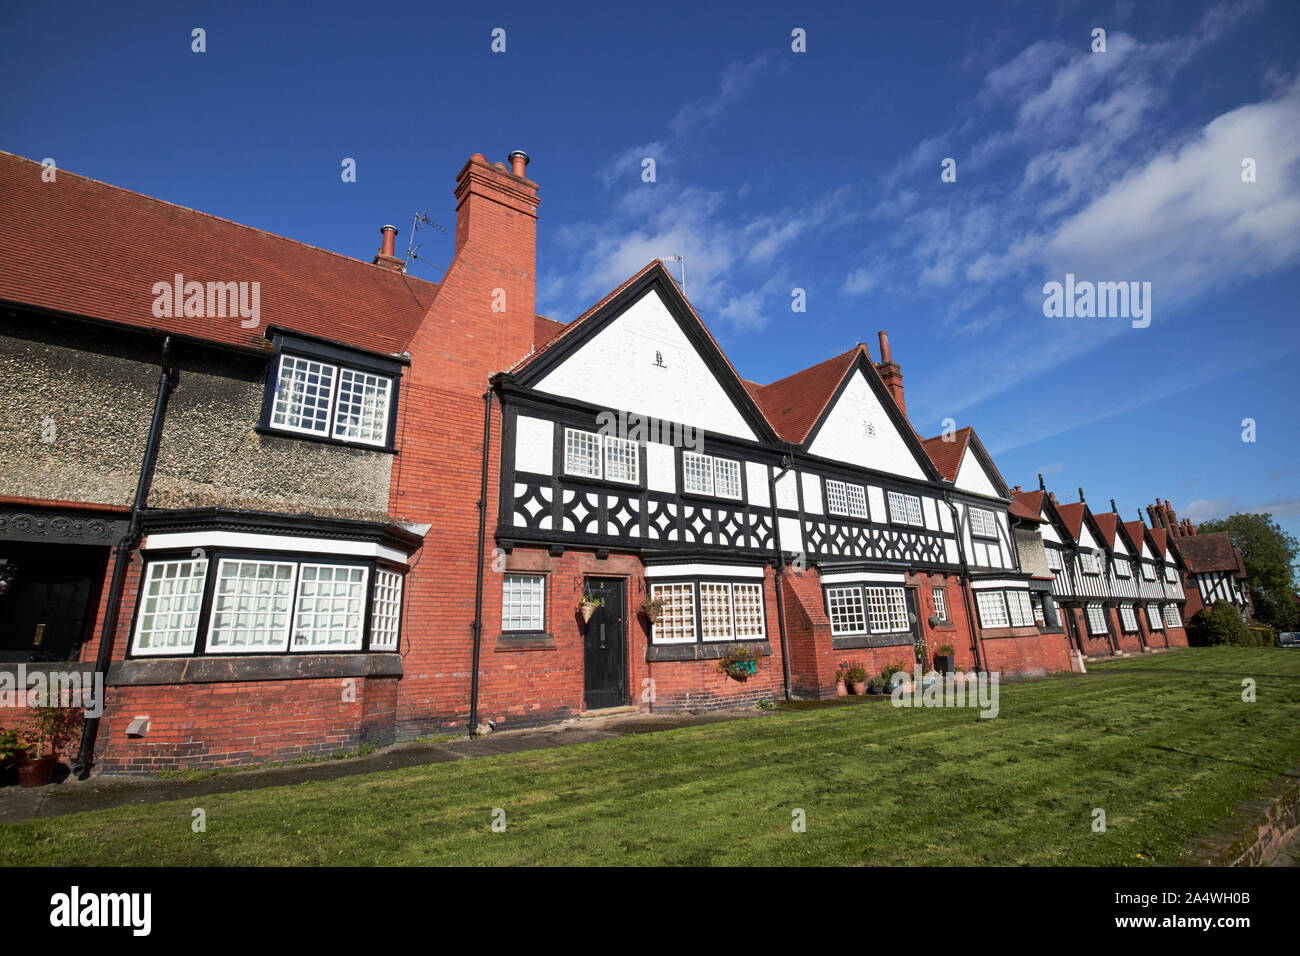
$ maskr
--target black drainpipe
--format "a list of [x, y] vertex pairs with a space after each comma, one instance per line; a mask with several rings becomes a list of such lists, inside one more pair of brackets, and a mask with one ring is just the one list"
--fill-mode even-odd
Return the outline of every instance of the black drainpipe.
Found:
[[787, 641], [786, 624], [782, 588], [784, 564], [783, 550], [779, 538], [779, 520], [776, 497], [776, 482], [791, 469], [793, 462], [792, 456], [788, 455], [783, 459], [781, 472], [769, 477], [769, 490], [770, 504], [773, 522], [773, 537], [776, 559], [776, 568], [775, 581], [778, 610], [778, 623], [783, 666], [784, 692], [785, 700], [791, 700], [791, 683]]
[[[161, 438], [162, 425], [169, 396], [174, 383], [173, 373], [169, 366], [171, 354], [171, 335], [163, 339], [160, 361], [161, 373], [148, 438], [139, 476], [127, 531], [115, 548], [114, 565], [96, 660], [94, 673], [101, 676], [106, 696], [107, 674], [120, 612], [121, 595], [131, 555], [139, 540], [142, 515], [144, 511]], [[85, 779], [93, 763], [93, 753], [100, 721], [100, 717], [86, 717], [83, 722], [83, 729], [78, 753], [72, 765], [73, 772], [81, 779]], [[105, 703], [101, 699], [101, 711]]]
[[482, 613], [487, 492], [489, 457], [491, 401], [491, 388], [483, 393], [484, 409], [484, 425], [482, 453], [480, 498], [478, 502], [479, 518], [475, 606], [475, 616], [471, 626], [473, 640], [469, 731], [471, 739], [477, 736], [478, 712], [479, 670], [482, 624]]
[[944, 500], [952, 515], [954, 524], [955, 534], [962, 569], [961, 580], [962, 595], [972, 638], [972, 645], [977, 673], [984, 671], [979, 644], [979, 626], [974, 610], [969, 586], [970, 576], [969, 568], [963, 544], [961, 522], [956, 508], [952, 501], [950, 492], [944, 490]]

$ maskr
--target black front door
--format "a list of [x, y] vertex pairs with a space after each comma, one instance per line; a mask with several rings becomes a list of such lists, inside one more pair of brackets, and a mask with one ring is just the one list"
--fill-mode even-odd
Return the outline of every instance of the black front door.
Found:
[[105, 572], [108, 555], [108, 548], [44, 544], [0, 543], [0, 556], [13, 580], [0, 600], [0, 661], [61, 661], [74, 657], [93, 626], [92, 613]]
[[588, 710], [621, 706], [627, 703], [626, 668], [626, 633], [625, 580], [610, 578], [586, 578], [585, 593], [594, 599], [598, 598], [602, 602], [586, 625], [584, 634], [585, 662], [585, 701]]

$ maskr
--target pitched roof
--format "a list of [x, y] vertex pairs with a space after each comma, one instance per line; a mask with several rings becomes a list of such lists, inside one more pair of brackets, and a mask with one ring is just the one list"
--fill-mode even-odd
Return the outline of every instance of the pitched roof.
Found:
[[[1013, 517], [1038, 523], [1046, 523], [1046, 519], [1042, 517], [1038, 506], [1029, 493], [1018, 492], [1012, 491], [1012, 501], [1008, 508], [1008, 513]], [[1035, 494], [1041, 495], [1041, 491]]]
[[[268, 324], [383, 353], [402, 352], [433, 300], [437, 284], [59, 169], [54, 182], [42, 181], [43, 164], [0, 151], [0, 300], [137, 327], [155, 329], [233, 345], [259, 347]], [[180, 273], [186, 282], [259, 282], [259, 322], [245, 329], [238, 318], [154, 317], [155, 283], [173, 283]]]
[[745, 381], [745, 386], [773, 428], [783, 440], [797, 444], [803, 442], [822, 414], [860, 352], [865, 353], [865, 346], [859, 344], [852, 349], [765, 386]]
[[1108, 548], [1114, 548], [1116, 534], [1119, 522], [1118, 514], [1112, 512], [1093, 513], [1094, 520], [1102, 534], [1103, 539]]
[[941, 475], [950, 482], [955, 481], [972, 431], [971, 427], [964, 427], [955, 431], [955, 436], [952, 441], [945, 440], [943, 435], [921, 440], [922, 444], [930, 458]]
[[539, 349], [567, 327], [565, 323], [538, 315], [534, 319], [534, 346]]
[[1057, 510], [1068, 531], [1076, 542], [1079, 540], [1081, 532], [1084, 513], [1087, 506], [1083, 501], [1057, 506]]
[[1156, 546], [1158, 555], [1163, 556], [1167, 553], [1166, 534], [1165, 528], [1152, 528], [1150, 532], [1152, 539]]
[[1190, 572], [1197, 573], [1220, 571], [1239, 572], [1239, 565], [1230, 536], [1225, 532], [1211, 533], [1181, 536], [1176, 539], [1176, 546]]
[[1141, 551], [1143, 539], [1148, 530], [1143, 522], [1139, 521], [1123, 522], [1125, 530], [1136, 547], [1139, 556]]

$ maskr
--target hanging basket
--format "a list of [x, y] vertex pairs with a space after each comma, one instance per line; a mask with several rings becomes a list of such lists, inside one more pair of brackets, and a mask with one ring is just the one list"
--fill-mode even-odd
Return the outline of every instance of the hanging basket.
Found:
[[584, 622], [588, 623], [594, 614], [598, 606], [595, 602], [585, 601], [579, 605], [579, 610]]
[[654, 599], [643, 602], [641, 609], [644, 614], [651, 625], [656, 624], [662, 613], [664, 602], [662, 599]]
[[756, 673], [757, 662], [753, 660], [748, 661], [740, 661], [729, 664], [726, 669], [726, 673], [734, 679], [740, 682], [745, 682]]

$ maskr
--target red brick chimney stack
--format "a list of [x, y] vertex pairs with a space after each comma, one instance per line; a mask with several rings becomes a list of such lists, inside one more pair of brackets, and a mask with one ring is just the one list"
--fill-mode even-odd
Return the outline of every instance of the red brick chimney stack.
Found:
[[892, 360], [887, 332], [881, 330], [878, 334], [881, 354], [881, 361], [875, 365], [877, 370], [899, 409], [906, 416], [904, 393], [900, 366]]
[[405, 267], [405, 261], [395, 256], [395, 238], [398, 232], [397, 226], [387, 225], [380, 228], [383, 236], [381, 248], [372, 261], [373, 263], [397, 272], [403, 271]]

